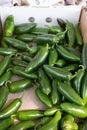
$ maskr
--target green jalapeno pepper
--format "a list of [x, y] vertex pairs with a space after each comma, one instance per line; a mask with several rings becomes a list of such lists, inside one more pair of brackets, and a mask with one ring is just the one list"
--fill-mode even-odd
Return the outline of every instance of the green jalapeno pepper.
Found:
[[12, 48], [1, 47], [0, 50], [0, 55], [4, 56], [9, 55], [16, 54], [18, 51], [16, 49]]
[[56, 67], [48, 65], [45, 65], [44, 63], [43, 67], [46, 72], [48, 75], [49, 76], [50, 75], [55, 78], [61, 80], [70, 80], [76, 76], [74, 75], [72, 75], [72, 73], [68, 71], [61, 68]]
[[51, 86], [50, 81], [46, 74], [42, 68], [41, 67], [38, 71], [38, 80], [40, 84], [41, 90], [44, 94], [48, 95], [51, 91]]
[[80, 29], [79, 28], [78, 23], [75, 27], [75, 34], [76, 40], [76, 44], [81, 46], [83, 43], [83, 41]]
[[26, 61], [30, 62], [32, 60], [32, 56], [27, 52], [23, 52], [25, 53], [22, 53], [21, 58]]
[[76, 76], [73, 80], [72, 83], [73, 81], [73, 86], [78, 93], [81, 94], [81, 85], [82, 87], [81, 83], [85, 72], [84, 67], [85, 66], [79, 65], [83, 68], [77, 70]]
[[12, 72], [9, 70], [7, 70], [0, 78], [0, 86], [4, 85], [6, 81], [10, 80], [12, 76]]
[[33, 34], [19, 34], [21, 35], [17, 35], [16, 38], [17, 39], [18, 39], [27, 43], [27, 42], [30, 43], [28, 42], [33, 42], [35, 37], [37, 37]]
[[61, 120], [60, 125], [62, 130], [78, 130], [78, 126], [76, 122], [75, 123], [75, 119], [72, 115], [68, 114], [64, 116], [63, 117]]
[[86, 102], [87, 104], [87, 72], [85, 70], [85, 73], [84, 73], [81, 85], [81, 95], [85, 103]]
[[5, 108], [1, 111], [0, 112], [0, 120], [3, 119], [7, 118], [16, 112], [17, 112], [20, 107], [22, 103], [21, 99], [19, 98], [14, 99], [6, 108]]
[[49, 97], [40, 90], [40, 87], [37, 87], [35, 91], [36, 95], [40, 100], [40, 101], [46, 105], [48, 107], [52, 107], [52, 103]]
[[20, 59], [13, 58], [12, 60], [12, 64], [16, 66], [26, 67], [26, 66], [28, 63], [27, 62]]
[[8, 44], [6, 45], [11, 46], [19, 50], [23, 51], [27, 51], [27, 47], [26, 43], [22, 41], [15, 38], [8, 37], [4, 37], [3, 40]]
[[49, 52], [48, 45], [45, 46], [39, 50], [35, 56], [32, 60], [26, 67], [25, 72], [28, 73], [36, 69], [44, 63], [47, 57]]
[[4, 25], [3, 35], [7, 37], [9, 37], [13, 35], [14, 29], [14, 16], [13, 15], [9, 15], [5, 20]]
[[3, 107], [7, 100], [9, 92], [9, 89], [7, 85], [4, 85], [0, 87], [0, 109]]
[[86, 118], [87, 116], [87, 107], [74, 104], [75, 103], [63, 102], [65, 103], [61, 103], [60, 106], [63, 111], [74, 116], [75, 117], [82, 118]]
[[37, 45], [39, 46], [35, 46], [29, 47], [28, 45], [28, 48], [29, 54], [33, 55], [39, 51], [43, 46], [41, 46]]
[[70, 101], [75, 103], [79, 105], [84, 105], [83, 99], [82, 99], [76, 91], [72, 88], [71, 83], [67, 83], [67, 81], [63, 83], [64, 82], [59, 82], [58, 80], [58, 91], [63, 95]]
[[54, 105], [58, 103], [60, 99], [60, 95], [58, 91], [57, 90], [57, 86], [58, 86], [57, 82], [59, 82], [55, 79], [53, 79], [52, 82], [52, 90], [50, 96], [51, 99], [53, 104], [54, 104]]
[[47, 28], [48, 26], [48, 33], [55, 34], [59, 33], [63, 31], [61, 27], [59, 26], [49, 26], [48, 24]]
[[32, 72], [33, 73], [25, 73], [25, 68], [20, 66], [13, 66], [11, 69], [13, 73], [14, 74], [15, 74], [22, 77], [33, 79], [37, 79], [37, 75], [36, 74]]
[[44, 125], [40, 128], [37, 130], [58, 130], [58, 129], [59, 125], [58, 127], [59, 123], [59, 122], [61, 118], [61, 112], [59, 111], [58, 110], [51, 120]]
[[46, 34], [48, 34], [49, 29], [45, 27], [44, 28], [38, 27], [34, 28], [33, 31], [32, 29], [30, 33], [37, 35]]
[[73, 64], [69, 64], [62, 68], [64, 69], [71, 72], [75, 72], [78, 68], [79, 65], [76, 63], [71, 63]]
[[58, 53], [56, 49], [54, 48], [52, 49], [50, 49], [48, 59], [48, 64], [52, 66], [55, 64], [58, 58]]
[[67, 35], [68, 41], [68, 46], [70, 47], [74, 45], [75, 41], [75, 31], [74, 26], [71, 22], [70, 23], [67, 19], [66, 24]]
[[14, 125], [13, 125], [9, 128], [7, 129], [10, 130], [24, 130], [29, 129], [35, 126], [35, 123], [32, 121], [23, 121], [18, 123]]
[[14, 117], [10, 117], [3, 120], [0, 120], [0, 129], [3, 130], [7, 130], [14, 122]]
[[3, 48], [8, 48], [8, 46], [6, 42], [2, 39], [1, 42], [1, 44]]
[[17, 25], [15, 26], [14, 33], [17, 34], [22, 34], [26, 33], [31, 32], [31, 30], [35, 28], [37, 25], [36, 23], [22, 23], [24, 24]]
[[16, 115], [17, 119], [22, 120], [22, 121], [25, 120], [32, 120], [40, 118], [44, 116], [43, 114], [43, 110], [41, 110], [33, 109], [35, 110], [31, 109], [29, 110], [24, 110], [18, 111]]
[[51, 108], [49, 108], [44, 111], [44, 115], [47, 116], [53, 116], [57, 111], [61, 110], [60, 106], [56, 106], [58, 105], [54, 106]]
[[65, 59], [69, 61], [75, 62], [79, 62], [80, 60], [81, 59], [77, 56], [73, 54], [63, 47], [64, 46], [58, 45], [57, 49], [60, 55]]
[[8, 84], [9, 90], [12, 94], [13, 93], [19, 92], [24, 90], [30, 87], [31, 87], [32, 83], [32, 80], [28, 79], [22, 79], [20, 80], [9, 83], [11, 84], [9, 86]]
[[58, 59], [58, 61], [54, 64], [59, 67], [64, 67], [66, 65], [66, 61], [63, 59]]
[[81, 57], [81, 61], [87, 71], [87, 44], [84, 44], [82, 50]]
[[8, 55], [10, 56], [4, 56], [0, 63], [0, 69], [1, 67], [0, 72], [0, 76], [2, 76], [5, 71], [8, 67], [11, 61], [11, 59], [12, 55]]

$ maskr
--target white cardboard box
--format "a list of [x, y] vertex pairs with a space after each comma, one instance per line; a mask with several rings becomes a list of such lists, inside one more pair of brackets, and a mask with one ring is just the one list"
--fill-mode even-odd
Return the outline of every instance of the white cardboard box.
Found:
[[[35, 19], [35, 22], [39, 25], [37, 26], [41, 26], [41, 27], [47, 24], [52, 25], [56, 25], [58, 24], [56, 20], [57, 18], [61, 18], [65, 20], [67, 20], [67, 19], [73, 23], [74, 24], [78, 23], [79, 18], [81, 9], [81, 6], [59, 6], [56, 8], [40, 8], [24, 7], [0, 7], [0, 13], [2, 21], [3, 23], [5, 19], [8, 15], [12, 14], [14, 15], [15, 23], [16, 24], [24, 23], [29, 22], [29, 18], [32, 17], [36, 18]], [[30, 88], [24, 92], [23, 100], [23, 101], [22, 105], [20, 109], [45, 109], [46, 107], [40, 102], [36, 96], [34, 91], [34, 87], [32, 87]], [[22, 97], [20, 96], [23, 95], [23, 92], [19, 93], [21, 94], [17, 93], [19, 94], [10, 94], [8, 99], [6, 105], [11, 102], [14, 98], [18, 97]], [[52, 18], [52, 22], [48, 23], [45, 21], [47, 17], [48, 17]]]

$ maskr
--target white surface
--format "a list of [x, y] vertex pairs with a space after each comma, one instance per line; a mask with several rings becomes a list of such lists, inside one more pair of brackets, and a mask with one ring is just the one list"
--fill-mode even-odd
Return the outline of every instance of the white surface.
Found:
[[[47, 17], [51, 17], [52, 18], [52, 22], [49, 24], [54, 25], [58, 24], [57, 23], [56, 20], [58, 17], [64, 19], [64, 20], [68, 19], [69, 20], [73, 23], [76, 24], [78, 22], [81, 8], [80, 6], [69, 6], [67, 7], [63, 6], [59, 6], [61, 7], [53, 8], [39, 8], [23, 7], [3, 7], [5, 8], [0, 7], [0, 13], [2, 20], [3, 23], [5, 19], [9, 14], [13, 14], [14, 15], [15, 23], [16, 24], [18, 24], [28, 22], [29, 17], [31, 17], [31, 16], [35, 18], [35, 22], [38, 23], [39, 26], [43, 26], [47, 24], [45, 21], [45, 20]], [[24, 92], [23, 100], [23, 101], [22, 105], [20, 109], [44, 109], [46, 108], [39, 100], [36, 96], [34, 91], [34, 87], [31, 87], [31, 88]], [[14, 98], [18, 97], [22, 97], [20, 96], [23, 95], [23, 93], [17, 94], [10, 94], [8, 99], [7, 104], [11, 102]]]

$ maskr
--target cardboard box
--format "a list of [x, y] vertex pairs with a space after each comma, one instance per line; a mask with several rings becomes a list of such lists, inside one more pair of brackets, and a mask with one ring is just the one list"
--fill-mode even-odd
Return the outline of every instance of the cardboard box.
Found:
[[[15, 23], [15, 25], [23, 23], [29, 22], [30, 17], [32, 17], [35, 19], [34, 23], [35, 21], [38, 25], [39, 26], [43, 27], [43, 26], [48, 24], [49, 25], [58, 25], [57, 21], [56, 20], [57, 18], [61, 18], [65, 20], [67, 20], [67, 19], [73, 23], [74, 25], [78, 23], [80, 15], [81, 9], [83, 7], [79, 6], [60, 6], [56, 8], [39, 8], [23, 7], [0, 7], [0, 13], [2, 22], [3, 24], [5, 19], [8, 15], [12, 14], [14, 15]], [[10, 94], [8, 99], [6, 105], [11, 102], [14, 98], [19, 97], [21, 97], [23, 94], [23, 101], [22, 105], [20, 109], [46, 109], [46, 108], [38, 99], [35, 94], [34, 90], [34, 86], [30, 88], [28, 88], [30, 89], [23, 92], [16, 94]], [[46, 18], [51, 18], [52, 21], [48, 23], [46, 22]], [[15, 77], [15, 81], [17, 78], [19, 77]]]

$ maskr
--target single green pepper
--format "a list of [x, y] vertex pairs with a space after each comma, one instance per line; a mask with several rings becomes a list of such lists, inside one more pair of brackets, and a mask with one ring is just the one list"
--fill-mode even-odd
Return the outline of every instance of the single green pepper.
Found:
[[17, 39], [18, 39], [27, 43], [32, 42], [33, 42], [36, 36], [33, 34], [19, 34], [21, 35], [17, 35], [16, 38]]
[[51, 120], [44, 125], [40, 128], [37, 130], [58, 130], [58, 129], [59, 125], [58, 127], [59, 123], [59, 122], [61, 118], [61, 112], [59, 111], [58, 110]]
[[87, 72], [85, 70], [85, 72], [82, 79], [81, 88], [81, 95], [85, 103], [86, 102], [87, 104]]
[[13, 66], [11, 69], [14, 75], [15, 74], [19, 76], [31, 79], [37, 79], [37, 75], [34, 73], [25, 73], [25, 68], [20, 66]]
[[38, 82], [40, 83], [40, 87], [42, 92], [47, 95], [51, 92], [51, 86], [50, 81], [44, 70], [41, 68], [38, 70]]
[[59, 67], [64, 67], [66, 65], [66, 61], [63, 59], [58, 59], [58, 61], [54, 64]]
[[0, 120], [0, 129], [3, 130], [7, 130], [14, 122], [14, 117], [9, 117], [3, 120]]
[[52, 90], [50, 96], [51, 99], [53, 104], [54, 104], [54, 105], [58, 103], [60, 99], [60, 95], [58, 91], [57, 90], [58, 85], [57, 82], [59, 82], [55, 79], [53, 79], [52, 82]]
[[33, 55], [39, 51], [43, 46], [38, 46], [40, 45], [36, 46], [28, 47], [28, 50], [29, 54]]
[[6, 82], [11, 79], [12, 75], [12, 72], [9, 70], [7, 70], [0, 78], [0, 86], [4, 85], [5, 83]]
[[24, 90], [30, 87], [31, 87], [32, 83], [32, 80], [28, 79], [22, 79], [20, 80], [9, 83], [11, 84], [9, 86], [8, 84], [9, 90], [12, 94], [13, 93], [19, 92]]
[[17, 25], [15, 26], [14, 33], [17, 34], [22, 34], [26, 33], [31, 32], [31, 30], [35, 28], [37, 25], [36, 23], [22, 23], [24, 24]]
[[72, 80], [70, 79], [74, 78], [75, 75], [72, 75], [72, 73], [68, 71], [61, 68], [56, 67], [48, 65], [45, 65], [44, 63], [43, 67], [44, 69], [48, 75], [49, 77], [49, 74], [53, 77], [60, 80]]
[[24, 110], [18, 111], [16, 115], [17, 119], [24, 121], [25, 120], [34, 120], [40, 118], [44, 116], [43, 114], [43, 110], [41, 110], [33, 109], [35, 110], [31, 109], [29, 110]]
[[5, 20], [4, 24], [3, 35], [7, 37], [9, 37], [13, 35], [14, 29], [14, 16], [12, 15], [8, 15], [6, 19]]
[[3, 107], [7, 100], [9, 93], [9, 89], [7, 85], [4, 85], [0, 87], [0, 109]]
[[13, 58], [12, 60], [12, 64], [15, 66], [17, 66], [26, 67], [28, 63], [27, 62], [20, 59]]
[[71, 83], [66, 83], [69, 81], [63, 82], [59, 82], [58, 80], [58, 91], [63, 95], [70, 101], [79, 105], [84, 105], [84, 104], [83, 100], [76, 91], [72, 88]]
[[57, 36], [53, 34], [43, 34], [41, 35], [37, 35], [34, 40], [34, 42], [36, 42], [38, 44], [45, 45], [43, 44], [56, 45], [54, 44], [58, 43], [59, 39], [58, 36]]
[[32, 29], [30, 33], [37, 35], [46, 34], [48, 34], [49, 29], [45, 27], [44, 28], [38, 27], [34, 28], [33, 31]]
[[0, 69], [1, 67], [0, 72], [0, 76], [2, 76], [7, 68], [8, 68], [9, 64], [10, 64], [12, 55], [7, 55], [9, 56], [4, 56], [0, 63]]
[[58, 105], [54, 106], [51, 108], [46, 109], [44, 112], [44, 116], [53, 116], [57, 111], [61, 110], [60, 106], [56, 106]]
[[63, 111], [74, 116], [75, 117], [82, 118], [86, 118], [87, 116], [87, 107], [74, 104], [75, 103], [63, 102], [65, 103], [61, 103], [60, 106]]
[[64, 69], [71, 72], [75, 72], [78, 68], [79, 65], [76, 63], [71, 63], [73, 64], [69, 64], [62, 68]]
[[48, 45], [45, 46], [39, 50], [35, 56], [32, 60], [26, 67], [25, 72], [28, 73], [36, 69], [42, 65], [45, 61], [47, 58], [49, 51]]
[[73, 88], [79, 93], [77, 94], [81, 94], [81, 86], [82, 88], [81, 82], [84, 82], [82, 80], [85, 72], [84, 67], [85, 66], [79, 65], [83, 68], [77, 70], [77, 72], [75, 77], [72, 82], [73, 84]]
[[2, 111], [0, 111], [0, 120], [3, 119], [7, 118], [13, 114], [17, 112], [20, 107], [22, 103], [21, 99], [19, 98], [17, 98], [13, 100], [6, 108], [2, 109]]
[[12, 55], [17, 53], [18, 51], [16, 49], [12, 48], [1, 47], [0, 50], [0, 55], [4, 56], [8, 55]]
[[66, 23], [67, 36], [68, 40], [68, 46], [71, 47], [74, 45], [75, 41], [75, 29], [73, 24], [67, 20]]
[[27, 51], [27, 44], [24, 42], [15, 38], [9, 37], [3, 37], [3, 40], [8, 44], [6, 45], [11, 46], [19, 50], [23, 51]]
[[30, 62], [32, 60], [32, 56], [27, 52], [23, 52], [25, 53], [22, 53], [21, 58], [25, 61]]
[[36, 95], [40, 100], [40, 101], [46, 105], [48, 107], [52, 107], [52, 103], [49, 97], [40, 90], [40, 87], [37, 87], [35, 91]]
[[1, 44], [3, 48], [8, 48], [8, 46], [6, 42], [2, 39], [1, 42]]
[[55, 48], [51, 48], [53, 49], [50, 49], [48, 57], [48, 63], [49, 65], [54, 66], [58, 58], [58, 53], [56, 49]]
[[81, 61], [84, 66], [87, 72], [87, 44], [84, 44], [82, 48]]
[[78, 23], [75, 27], [75, 34], [76, 40], [76, 44], [81, 46], [83, 43], [83, 41], [80, 29], [79, 28]]
[[9, 128], [7, 129], [10, 130], [24, 130], [29, 129], [35, 126], [35, 123], [32, 121], [23, 121], [18, 123], [14, 125], [13, 125]]
[[65, 60], [75, 62], [79, 62], [80, 60], [81, 59], [77, 56], [68, 51], [67, 49], [60, 45], [58, 45], [57, 49], [59, 53]]
[[47, 26], [49, 31], [48, 32], [48, 33], [55, 34], [59, 33], [63, 31], [61, 27], [59, 26], [48, 26], [50, 25]]
[[61, 121], [60, 125], [62, 130], [78, 130], [78, 126], [76, 122], [75, 123], [75, 119], [72, 115], [68, 114], [64, 116], [61, 120]]

